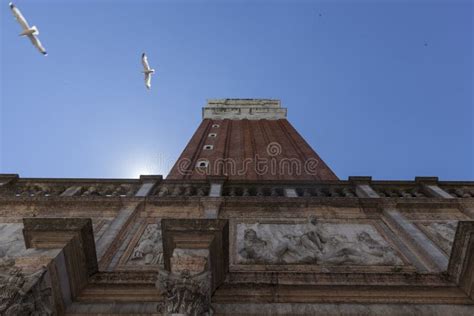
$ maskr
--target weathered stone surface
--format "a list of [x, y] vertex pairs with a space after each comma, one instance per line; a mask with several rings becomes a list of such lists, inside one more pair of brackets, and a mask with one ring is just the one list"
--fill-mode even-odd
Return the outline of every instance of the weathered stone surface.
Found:
[[156, 285], [161, 292], [164, 293], [164, 304], [160, 306], [160, 310], [163, 314], [168, 315], [178, 314], [183, 315], [189, 315], [198, 316], [210, 314], [211, 292], [211, 275], [210, 271], [205, 271], [201, 273], [192, 275], [189, 271], [185, 270], [179, 273], [172, 273], [162, 270], [159, 275]]
[[176, 248], [173, 252], [172, 258], [170, 258], [171, 268], [171, 272], [160, 269], [156, 286], [164, 295], [164, 301], [161, 307], [161, 311], [166, 315], [178, 314], [191, 315], [206, 315], [210, 314], [212, 287], [212, 273], [209, 264], [209, 257], [210, 253], [208, 249], [188, 249]]
[[203, 108], [203, 119], [209, 118], [216, 120], [228, 119], [237, 120], [245, 119], [254, 120], [267, 119], [269, 120], [282, 119], [286, 118], [287, 108], [282, 108], [279, 100], [261, 99], [216, 99], [214, 100], [208, 100], [207, 106]]
[[0, 258], [13, 258], [18, 256], [26, 250], [22, 232], [23, 226], [22, 224], [10, 223], [0, 223]]
[[164, 263], [163, 258], [163, 254], [162, 237], [161, 228], [159, 223], [155, 224], [150, 224], [146, 226], [146, 228], [137, 244], [133, 250], [131, 257], [130, 256], [129, 264], [140, 265], [158, 265], [163, 266]]
[[0, 315], [11, 316], [25, 315], [26, 316], [42, 316], [55, 315], [51, 306], [51, 289], [43, 284], [43, 281], [46, 271], [45, 267], [40, 267], [36, 272], [30, 273], [25, 272], [20, 268], [15, 266], [14, 260], [10, 259], [0, 259]]
[[326, 303], [318, 304], [277, 303], [267, 304], [262, 304], [242, 303], [240, 304], [213, 304], [217, 314], [228, 315], [317, 315], [338, 316], [342, 315], [373, 316], [383, 315], [398, 316], [405, 316], [409, 315], [418, 316], [444, 316], [448, 315], [467, 316], [472, 316], [473, 307], [469, 305], [446, 305], [436, 304], [432, 305], [426, 304], [330, 304]]
[[243, 264], [253, 263], [266, 264], [292, 264], [296, 263], [332, 265], [403, 265], [403, 262], [389, 245], [371, 225], [365, 224], [341, 224], [319, 223], [297, 224], [246, 224], [242, 223], [237, 225], [237, 262]]
[[474, 221], [462, 221], [458, 223], [458, 228], [456, 232], [455, 241], [452, 249], [447, 273], [451, 279], [455, 281], [459, 288], [464, 291], [474, 304]]
[[209, 256], [209, 249], [187, 249], [177, 248], [173, 250], [173, 255], [171, 259], [171, 272], [176, 273], [183, 271], [188, 271], [193, 274], [200, 273], [209, 269], [209, 264], [208, 260]]
[[423, 258], [425, 262], [433, 272], [440, 272], [445, 271], [448, 265], [448, 257], [416, 226], [411, 222], [401, 213], [392, 206], [385, 206], [383, 214], [385, 222], [400, 234], [403, 239], [414, 248], [418, 250], [417, 251]]
[[458, 221], [447, 221], [441, 222], [437, 221], [428, 223], [427, 222], [419, 224], [426, 231], [429, 236], [445, 253], [449, 255], [451, 251], [453, 244], [457, 226]]

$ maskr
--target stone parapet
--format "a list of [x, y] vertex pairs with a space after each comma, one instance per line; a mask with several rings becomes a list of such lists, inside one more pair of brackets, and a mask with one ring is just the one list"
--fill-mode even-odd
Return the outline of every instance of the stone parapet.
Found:
[[269, 120], [286, 119], [287, 113], [287, 109], [281, 107], [281, 103], [279, 100], [263, 99], [215, 99], [213, 100], [208, 100], [207, 104], [203, 109], [203, 119], [221, 120], [226, 119], [239, 120], [243, 119], [256, 120], [265, 119]]

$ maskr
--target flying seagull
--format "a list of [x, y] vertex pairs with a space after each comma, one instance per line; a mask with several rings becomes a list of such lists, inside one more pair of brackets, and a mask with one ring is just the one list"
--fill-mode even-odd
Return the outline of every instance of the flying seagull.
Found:
[[145, 53], [143, 53], [142, 56], [142, 62], [144, 69], [143, 74], [144, 72], [145, 78], [145, 84], [147, 88], [147, 89], [151, 89], [151, 76], [154, 72], [155, 74], [155, 70], [150, 67], [148, 61], [148, 59]]
[[35, 47], [44, 55], [45, 55], [46, 57], [47, 53], [45, 49], [42, 45], [38, 37], [39, 32], [36, 26], [34, 26], [30, 27], [28, 23], [20, 11], [14, 4], [10, 2], [9, 5], [12, 11], [14, 16], [21, 26], [23, 30], [19, 35], [22, 36], [27, 36]]

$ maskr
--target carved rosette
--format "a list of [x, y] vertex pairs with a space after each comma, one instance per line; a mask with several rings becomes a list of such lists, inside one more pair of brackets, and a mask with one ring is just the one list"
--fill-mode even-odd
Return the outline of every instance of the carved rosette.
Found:
[[185, 270], [179, 273], [173, 273], [163, 270], [159, 274], [156, 284], [157, 288], [163, 293], [164, 302], [161, 308], [161, 312], [165, 315], [171, 315], [176, 314], [198, 316], [212, 314], [210, 305], [211, 301], [211, 273], [207, 271], [192, 275], [189, 271]]
[[47, 268], [42, 268], [37, 272], [29, 274], [24, 272], [19, 268], [14, 265], [14, 260], [8, 259], [0, 259], [0, 315], [9, 316], [23, 315], [28, 316], [45, 316], [54, 315], [52, 310], [50, 301], [51, 295], [51, 289], [42, 287], [41, 285]]

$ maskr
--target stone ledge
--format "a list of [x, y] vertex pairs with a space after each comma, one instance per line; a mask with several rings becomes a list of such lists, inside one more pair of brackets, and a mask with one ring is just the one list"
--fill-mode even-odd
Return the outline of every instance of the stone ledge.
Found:
[[271, 120], [282, 119], [286, 119], [287, 115], [287, 109], [281, 107], [281, 103], [279, 100], [259, 99], [222, 99], [218, 100], [208, 100], [207, 105], [202, 110], [203, 119], [221, 120], [226, 119], [238, 120], [245, 119], [254, 120], [267, 119]]

